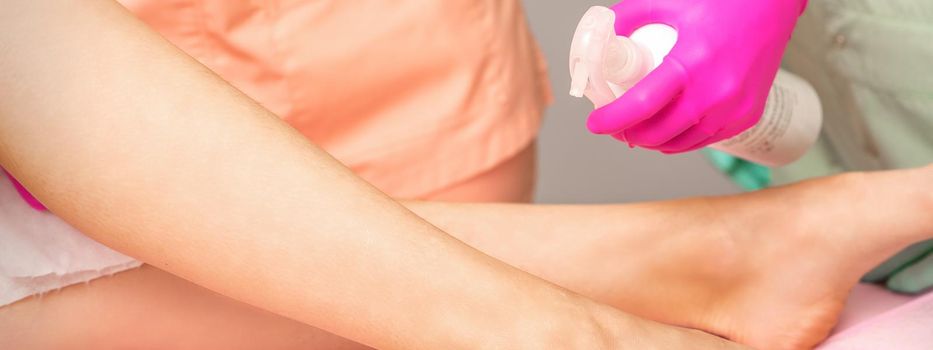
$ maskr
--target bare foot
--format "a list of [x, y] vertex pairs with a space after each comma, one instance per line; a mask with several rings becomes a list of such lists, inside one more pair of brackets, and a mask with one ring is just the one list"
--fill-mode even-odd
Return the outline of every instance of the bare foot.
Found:
[[[742, 270], [746, 283], [731, 291], [732, 298], [727, 298], [721, 306], [723, 320], [718, 329], [738, 341], [764, 349], [807, 349], [818, 345], [832, 330], [851, 290], [865, 273], [905, 247], [933, 235], [933, 220], [929, 215], [933, 210], [933, 166], [924, 169], [870, 174], [856, 174], [806, 183], [784, 192], [779, 190], [760, 193], [760, 200], [772, 202], [771, 206], [747, 207], [740, 215], [745, 218], [746, 229], [736, 227], [731, 231], [746, 255], [747, 262]], [[732, 321], [725, 321], [725, 315], [737, 315]], [[774, 215], [775, 209], [788, 215]]]
[[[864, 274], [904, 247], [933, 235], [933, 222], [928, 214], [933, 211], [933, 166], [924, 169], [870, 174], [854, 174], [813, 181], [789, 187], [734, 197], [706, 199], [709, 211], [689, 221], [705, 223], [696, 234], [711, 237], [693, 241], [705, 242], [699, 250], [684, 242], [683, 254], [666, 256], [669, 262], [657, 264], [652, 272], [658, 278], [618, 294], [620, 298], [610, 302], [615, 306], [655, 320], [709, 331], [759, 349], [811, 349], [825, 339], [835, 325], [850, 291]], [[666, 305], [644, 303], [645, 300], [670, 300]]]

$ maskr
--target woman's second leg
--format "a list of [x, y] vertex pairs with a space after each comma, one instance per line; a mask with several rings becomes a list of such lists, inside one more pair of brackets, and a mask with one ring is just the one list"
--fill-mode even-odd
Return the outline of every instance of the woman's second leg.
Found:
[[534, 192], [536, 169], [536, 143], [533, 142], [518, 153], [493, 168], [483, 172], [464, 181], [459, 182], [433, 192], [421, 199], [430, 201], [488, 203], [492, 202], [527, 203], [532, 201]]
[[148, 265], [96, 280], [86, 284], [74, 285], [52, 293], [27, 299], [0, 309], [0, 349], [38, 350], [43, 349], [192, 349], [333, 349], [344, 350], [368, 348], [301, 323], [250, 306], [222, 296]]
[[617, 206], [580, 207], [576, 206], [473, 205], [426, 203], [414, 203], [408, 207], [463, 241], [499, 259], [582, 294], [640, 316], [713, 332], [762, 349], [788, 349], [811, 348], [824, 338], [832, 328], [850, 290], [865, 272], [906, 246], [933, 236], [933, 221], [928, 217], [933, 208], [933, 166], [922, 169], [866, 174], [852, 174], [816, 180], [787, 187], [736, 196]]

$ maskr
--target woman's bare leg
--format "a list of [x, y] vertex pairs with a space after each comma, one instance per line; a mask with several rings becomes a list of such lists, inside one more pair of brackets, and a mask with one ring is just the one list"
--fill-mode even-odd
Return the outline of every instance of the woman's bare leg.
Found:
[[[141, 344], [154, 349], [323, 349], [370, 349], [362, 345], [283, 317], [269, 313], [230, 299], [148, 265], [86, 284], [71, 286], [44, 296], [31, 298], [0, 310], [0, 349], [107, 349], [138, 348]], [[533, 144], [502, 164], [467, 180], [431, 194], [430, 199], [455, 201], [526, 202], [531, 200], [534, 180], [535, 148]]]
[[[767, 349], [802, 349], [817, 344], [832, 326], [848, 292], [863, 272], [909, 243], [933, 235], [933, 224], [926, 215], [933, 207], [933, 168], [919, 170], [838, 177], [750, 195], [622, 206], [586, 207], [538, 207], [514, 205], [409, 204], [416, 212], [491, 255], [588, 296], [647, 317], [716, 332]], [[0, 345], [25, 333], [46, 340], [53, 334], [99, 342], [127, 340], [134, 344], [173, 340], [172, 347], [215, 348], [264, 348], [267, 343], [279, 348], [336, 348], [353, 345], [324, 333], [223, 298], [154, 269], [145, 268], [44, 297], [29, 300], [0, 311]], [[82, 312], [106, 315], [93, 324], [87, 323]], [[175, 336], [171, 337], [119, 337], [136, 332]]]

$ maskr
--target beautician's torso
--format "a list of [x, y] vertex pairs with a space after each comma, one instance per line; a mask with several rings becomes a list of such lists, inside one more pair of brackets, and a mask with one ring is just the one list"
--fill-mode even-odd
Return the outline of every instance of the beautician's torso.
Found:
[[824, 132], [818, 145], [803, 161], [775, 171], [779, 183], [795, 182], [805, 178], [828, 175], [843, 171], [892, 169], [922, 166], [933, 162], [933, 81], [933, 65], [928, 64], [933, 57], [933, 2], [926, 0], [813, 0], [798, 26], [787, 53], [785, 65], [814, 84], [820, 94], [825, 113]]
[[[303, 0], [258, 1], [202, 0], [121, 0], [132, 12], [178, 46], [281, 117], [371, 183], [398, 198], [438, 198], [458, 200], [525, 200], [495, 188], [519, 188], [529, 198], [534, 164], [533, 144], [545, 106], [550, 100], [545, 64], [527, 26], [520, 0], [379, 1]], [[471, 180], [483, 178], [488, 184], [471, 185]], [[464, 186], [475, 189], [467, 191], [455, 189]]]

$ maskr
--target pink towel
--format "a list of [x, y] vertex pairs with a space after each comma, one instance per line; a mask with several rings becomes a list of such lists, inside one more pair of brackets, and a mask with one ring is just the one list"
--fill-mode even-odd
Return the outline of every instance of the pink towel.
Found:
[[910, 350], [933, 350], [933, 292], [919, 297], [910, 297], [894, 294], [876, 286], [861, 285], [855, 289], [834, 335], [821, 346], [819, 350], [870, 350], [887, 349]]

